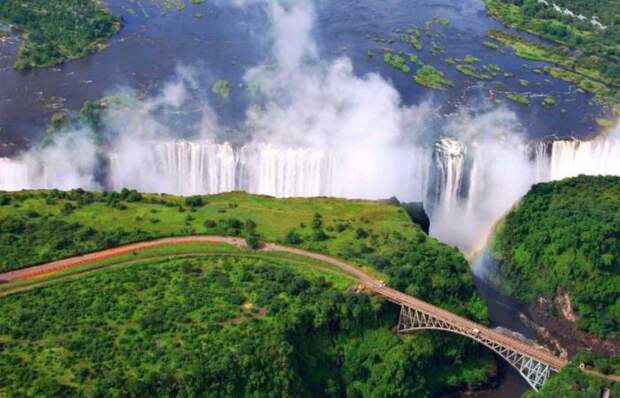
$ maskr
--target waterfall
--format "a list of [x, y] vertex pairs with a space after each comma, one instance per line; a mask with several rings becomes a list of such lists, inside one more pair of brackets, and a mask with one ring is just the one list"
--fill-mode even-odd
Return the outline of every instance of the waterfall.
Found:
[[237, 188], [254, 193], [283, 197], [306, 196], [326, 196], [335, 195], [335, 172], [337, 161], [337, 156], [333, 151], [310, 148], [290, 148], [277, 146], [270, 144], [250, 144], [241, 148], [239, 152], [241, 180]]
[[214, 193], [230, 191], [235, 189], [237, 159], [233, 150], [229, 144], [216, 144], [208, 142], [197, 143], [182, 141], [156, 144], [154, 153], [156, 160], [156, 168], [163, 178], [169, 185], [171, 191], [185, 194]]
[[[447, 208], [466, 207], [471, 209], [491, 194], [493, 184], [506, 185], [517, 174], [531, 173], [531, 183], [558, 179], [584, 174], [603, 174], [620, 175], [620, 140], [612, 138], [590, 141], [562, 140], [531, 145], [523, 143], [472, 142], [464, 143], [451, 137], [438, 140], [432, 148], [419, 147], [354, 149], [341, 148], [329, 149], [292, 147], [268, 143], [251, 143], [235, 148], [229, 144], [206, 141], [188, 141], [146, 142], [131, 146], [119, 145], [110, 152], [107, 188], [117, 190], [127, 187], [149, 192], [164, 192], [174, 194], [209, 194], [237, 190], [282, 197], [303, 196], [382, 197], [394, 195], [405, 200], [424, 200], [432, 207]], [[32, 154], [18, 159], [0, 158], [0, 190], [15, 190], [31, 188], [68, 188], [80, 185], [81, 180], [91, 180], [89, 165], [73, 166], [66, 158], [59, 167], [60, 157], [39, 157]]]
[[438, 141], [435, 145], [433, 153], [433, 163], [430, 170], [431, 176], [431, 182], [427, 196], [429, 205], [438, 206], [445, 208], [452, 208], [458, 204], [461, 196], [468, 196], [464, 191], [465, 187], [465, 146], [455, 139], [445, 138]]
[[609, 137], [588, 141], [564, 140], [531, 144], [513, 136], [505, 135], [464, 142], [453, 138], [442, 138], [430, 147], [411, 146], [315, 148], [253, 142], [237, 147], [228, 144], [208, 141], [120, 142], [109, 151], [109, 168], [102, 179], [93, 176], [99, 164], [85, 160], [97, 158], [94, 151], [80, 157], [81, 163], [59, 149], [31, 153], [19, 159], [0, 158], [0, 190], [16, 190], [32, 188], [74, 188], [97, 189], [97, 181], [103, 181], [99, 188], [119, 190], [125, 187], [146, 192], [162, 192], [181, 195], [208, 194], [238, 190], [281, 197], [306, 196], [326, 196], [375, 199], [394, 196], [405, 201], [424, 201], [432, 221], [431, 233], [446, 242], [468, 250], [484, 242], [494, 223], [522, 197], [534, 183], [585, 174], [620, 175], [620, 139]]
[[30, 187], [30, 182], [29, 177], [28, 166], [25, 162], [4, 158], [0, 158], [0, 190], [13, 191]]
[[109, 182], [112, 189], [117, 190], [128, 187], [147, 192], [162, 192], [185, 195], [200, 194], [208, 194], [232, 191], [238, 188], [236, 181], [238, 173], [237, 166], [239, 162], [234, 150], [228, 143], [220, 144], [209, 142], [170, 141], [166, 142], [145, 143], [139, 148], [127, 148], [122, 146], [110, 154], [110, 163]]
[[566, 140], [553, 142], [550, 156], [549, 177], [553, 180], [576, 176], [580, 174], [595, 175], [620, 175], [620, 140], [612, 138], [589, 141]]
[[110, 154], [109, 186], [115, 190], [128, 187], [147, 192], [162, 192], [187, 195], [194, 194], [209, 194], [237, 190], [280, 197], [293, 197], [328, 196], [375, 199], [396, 196], [405, 200], [424, 200], [429, 172], [430, 151], [423, 148], [350, 148], [328, 149], [305, 147], [293, 147], [268, 143], [251, 143], [235, 148], [226, 143], [176, 141], [153, 143], [144, 143], [138, 147], [121, 146]]

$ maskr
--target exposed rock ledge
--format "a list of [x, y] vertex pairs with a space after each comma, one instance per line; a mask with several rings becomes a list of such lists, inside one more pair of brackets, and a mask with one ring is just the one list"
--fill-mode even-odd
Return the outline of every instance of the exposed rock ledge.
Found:
[[[535, 306], [531, 307], [527, 314], [521, 314], [522, 320], [536, 331], [538, 338], [542, 341], [558, 355], [565, 358], [573, 355], [580, 351], [591, 350], [598, 355], [609, 356], [620, 356], [620, 338], [606, 338], [590, 334], [578, 329], [576, 323], [578, 317], [572, 309], [570, 297], [567, 293], [559, 291], [553, 301], [541, 297]], [[558, 312], [557, 316], [550, 313], [553, 308]]]

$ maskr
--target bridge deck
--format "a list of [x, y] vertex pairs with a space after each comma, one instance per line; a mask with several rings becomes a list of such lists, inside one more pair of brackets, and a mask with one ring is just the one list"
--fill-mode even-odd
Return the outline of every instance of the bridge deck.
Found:
[[559, 370], [567, 364], [567, 361], [558, 357], [543, 349], [533, 347], [517, 339], [497, 332], [484, 326], [459, 316], [428, 303], [388, 287], [382, 286], [381, 282], [371, 277], [357, 267], [332, 257], [325, 255], [309, 252], [304, 250], [276, 245], [268, 245], [266, 249], [271, 250], [285, 251], [322, 260], [337, 266], [354, 276], [379, 295], [396, 304], [416, 308], [452, 324], [467, 328], [471, 330], [478, 329], [480, 334], [498, 343], [511, 348], [548, 365], [555, 370]]

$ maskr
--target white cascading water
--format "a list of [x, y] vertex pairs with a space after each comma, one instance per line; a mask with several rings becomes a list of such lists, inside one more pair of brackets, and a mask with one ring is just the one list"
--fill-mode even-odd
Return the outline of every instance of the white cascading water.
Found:
[[283, 197], [324, 196], [335, 195], [336, 191], [334, 184], [337, 168], [337, 157], [332, 151], [309, 148], [289, 148], [266, 144], [251, 144], [239, 148], [239, 171], [241, 178], [237, 185], [238, 189], [256, 193]]
[[569, 141], [565, 140], [553, 142], [550, 156], [549, 177], [553, 180], [576, 176], [580, 174], [593, 175], [602, 175], [609, 174], [616, 175], [620, 174], [620, 140], [616, 139], [607, 139], [605, 140], [583, 141]]
[[208, 141], [193, 142], [183, 141], [173, 141], [162, 143], [143, 143], [138, 147], [121, 146], [110, 155], [109, 187], [116, 190], [128, 187], [147, 192], [162, 192], [187, 195], [216, 193], [237, 190], [280, 197], [329, 196], [344, 197], [381, 198], [392, 195], [409, 200], [423, 200], [426, 192], [430, 157], [430, 151], [418, 148], [366, 149], [333, 150], [314, 148], [297, 148], [265, 143], [250, 143], [235, 149], [227, 143], [219, 144]]
[[0, 190], [13, 191], [31, 187], [27, 163], [6, 158], [0, 158]]
[[[116, 190], [126, 187], [148, 192], [163, 192], [182, 195], [215, 193], [238, 190], [281, 197], [302, 196], [329, 196], [377, 199], [392, 196], [408, 201], [425, 201], [432, 220], [432, 233], [447, 242], [468, 250], [476, 249], [485, 239], [492, 226], [534, 183], [584, 174], [620, 175], [620, 139], [609, 137], [591, 141], [558, 141], [532, 145], [503, 138], [470, 142], [466, 144], [450, 138], [441, 139], [430, 149], [416, 147], [402, 148], [340, 148], [332, 150], [313, 148], [297, 148], [265, 143], [252, 143], [236, 148], [227, 143], [176, 141], [119, 145], [111, 152], [106, 187]], [[0, 159], [0, 190], [15, 190], [31, 188], [52, 188], [67, 189], [79, 187], [93, 189], [94, 178], [92, 170], [86, 163], [72, 170], [64, 157], [47, 155], [43, 158], [28, 156], [20, 160]]]
[[236, 153], [228, 143], [216, 144], [209, 142], [174, 141], [159, 143], [144, 143], [138, 148], [132, 148], [128, 150], [124, 148], [110, 154], [110, 163], [109, 184], [113, 190], [121, 190], [124, 186], [147, 192], [161, 192], [185, 195], [226, 192], [237, 189], [237, 167], [238, 161]]
[[440, 140], [435, 144], [435, 148], [433, 156], [433, 169], [434, 181], [430, 198], [434, 201], [433, 205], [443, 208], [451, 208], [457, 205], [459, 201], [459, 195], [463, 189], [465, 170], [465, 147], [458, 141], [454, 139], [446, 138]]

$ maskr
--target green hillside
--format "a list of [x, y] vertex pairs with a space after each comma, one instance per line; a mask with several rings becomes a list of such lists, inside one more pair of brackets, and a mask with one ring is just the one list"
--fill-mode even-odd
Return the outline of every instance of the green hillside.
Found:
[[[379, 299], [349, 290], [355, 283], [345, 274], [329, 265], [291, 255], [234, 248], [226, 245], [189, 244], [151, 249], [29, 281], [0, 285], [0, 383], [16, 394], [36, 395], [93, 396], [105, 391], [105, 396], [202, 396], [206, 390], [212, 396], [434, 396], [485, 384], [495, 371], [491, 352], [464, 338], [444, 333], [423, 332], [401, 338], [393, 333], [399, 308]], [[188, 198], [140, 194], [128, 191], [116, 194], [94, 194], [83, 192], [36, 191], [1, 195], [0, 204], [0, 249], [13, 260], [2, 263], [5, 270], [152, 237], [198, 234], [224, 234], [287, 244], [327, 253], [370, 267], [370, 271], [389, 280], [391, 285], [478, 321], [487, 322], [486, 309], [476, 291], [467, 264], [459, 252], [426, 236], [399, 205], [383, 202], [328, 199], [281, 199], [237, 193]]]
[[531, 190], [499, 226], [493, 243], [495, 256], [502, 260], [499, 278], [505, 290], [528, 303], [534, 303], [540, 296], [552, 300], [556, 295], [567, 293], [577, 317], [577, 327], [598, 335], [609, 336], [620, 336], [620, 177], [580, 177], [536, 185]]

